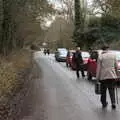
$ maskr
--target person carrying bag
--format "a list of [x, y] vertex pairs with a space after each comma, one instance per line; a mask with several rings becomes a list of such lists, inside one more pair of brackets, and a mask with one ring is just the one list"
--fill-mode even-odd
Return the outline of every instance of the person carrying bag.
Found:
[[114, 111], [116, 108], [115, 92], [115, 82], [117, 78], [117, 74], [116, 70], [117, 72], [116, 67], [117, 69], [116, 55], [114, 54], [110, 51], [109, 50], [109, 46], [105, 45], [102, 47], [103, 53], [102, 51], [101, 55], [99, 55], [97, 63], [97, 69], [96, 78], [98, 82], [99, 80], [100, 84], [100, 93], [99, 93], [101, 96], [101, 103], [103, 108], [106, 108], [108, 104], [107, 100], [106, 99], [106, 95], [107, 89], [108, 89], [110, 96], [111, 102], [111, 106]]

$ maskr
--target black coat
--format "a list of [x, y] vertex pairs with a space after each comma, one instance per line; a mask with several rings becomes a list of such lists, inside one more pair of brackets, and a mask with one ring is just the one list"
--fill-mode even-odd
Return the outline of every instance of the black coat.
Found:
[[81, 53], [82, 52], [76, 51], [73, 56], [74, 62], [77, 66], [78, 66], [82, 64], [83, 64], [83, 59]]

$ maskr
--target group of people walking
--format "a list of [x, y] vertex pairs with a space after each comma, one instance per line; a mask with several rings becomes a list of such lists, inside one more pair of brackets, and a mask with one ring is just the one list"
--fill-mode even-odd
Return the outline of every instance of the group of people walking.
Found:
[[[111, 107], [114, 111], [116, 109], [116, 105], [115, 92], [115, 83], [117, 79], [117, 66], [116, 55], [111, 52], [110, 53], [109, 47], [108, 45], [104, 45], [102, 48], [102, 53], [98, 56], [97, 63], [96, 80], [100, 82], [101, 88], [101, 97], [100, 102], [101, 100], [102, 108], [106, 109], [105, 108], [107, 107], [108, 103], [106, 99], [107, 89], [108, 89], [111, 101]], [[78, 79], [80, 77], [79, 72], [80, 71], [81, 71], [81, 75], [84, 79], [85, 76], [83, 66], [83, 61], [80, 48], [79, 46], [76, 50], [76, 51], [73, 56], [74, 57], [74, 61], [76, 64], [76, 74]]]
[[[114, 111], [116, 108], [116, 104], [115, 89], [115, 85], [117, 78], [118, 80], [117, 64], [116, 55], [112, 52], [109, 50], [109, 46], [107, 45], [103, 45], [102, 49], [102, 53], [96, 57], [97, 61], [96, 59], [97, 65], [96, 76], [96, 80], [100, 82], [101, 93], [100, 91], [101, 98], [100, 101], [102, 105], [102, 109], [103, 108], [105, 109], [108, 105], [107, 96], [106, 98], [107, 94], [107, 89], [108, 89], [111, 101], [111, 107]], [[78, 80], [80, 77], [79, 70], [81, 73], [82, 78], [85, 78], [84, 67], [84, 62], [82, 56], [80, 47], [77, 47], [76, 51], [73, 55], [73, 59], [76, 67], [76, 75]], [[48, 55], [50, 54], [50, 50], [48, 49], [44, 49], [44, 53], [45, 55], [48, 54]]]
[[49, 48], [44, 48], [44, 52], [45, 56], [47, 53], [49, 56], [50, 52]]

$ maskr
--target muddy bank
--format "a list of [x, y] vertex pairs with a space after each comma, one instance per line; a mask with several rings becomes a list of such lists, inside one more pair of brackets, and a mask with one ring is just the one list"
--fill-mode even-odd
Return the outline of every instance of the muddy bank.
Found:
[[[21, 117], [23, 117], [30, 114], [32, 112], [33, 108], [32, 109], [34, 102], [34, 80], [40, 77], [41, 76], [40, 74], [40, 70], [38, 70], [37, 65], [36, 67], [36, 63], [32, 62], [33, 65], [29, 68], [24, 69], [24, 70], [19, 73], [18, 82], [19, 80], [19, 86], [13, 91], [12, 95], [8, 97], [7, 95], [2, 102], [0, 104], [0, 120], [18, 120], [23, 118]], [[39, 72], [39, 75], [38, 73]]]

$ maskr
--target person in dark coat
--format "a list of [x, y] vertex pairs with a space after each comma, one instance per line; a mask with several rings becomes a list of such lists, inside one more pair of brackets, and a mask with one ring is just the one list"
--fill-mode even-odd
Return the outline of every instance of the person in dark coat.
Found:
[[47, 52], [48, 56], [50, 53], [50, 49], [48, 47]]
[[83, 59], [81, 54], [80, 47], [77, 47], [77, 49], [73, 56], [75, 67], [76, 65], [76, 74], [78, 79], [80, 77], [79, 72], [80, 70], [81, 72], [81, 74], [84, 79], [85, 76], [83, 66]]
[[47, 51], [45, 47], [44, 49], [44, 53], [46, 56]]

